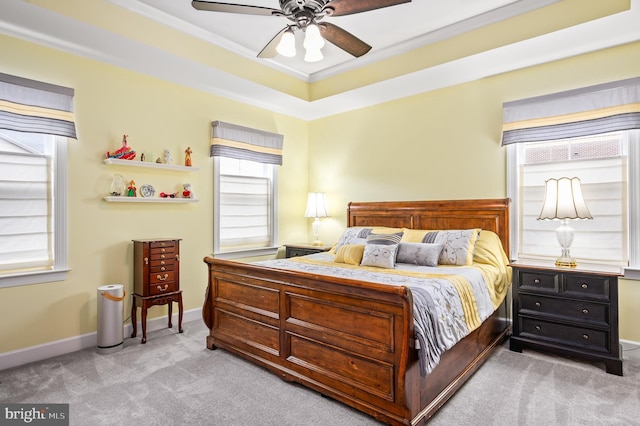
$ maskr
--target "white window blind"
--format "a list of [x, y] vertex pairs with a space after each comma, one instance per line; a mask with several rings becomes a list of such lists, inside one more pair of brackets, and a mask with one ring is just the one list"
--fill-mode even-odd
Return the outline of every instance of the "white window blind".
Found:
[[50, 216], [52, 199], [49, 189], [51, 181], [51, 159], [44, 155], [0, 152], [0, 272], [17, 272], [36, 268], [41, 269], [53, 266], [53, 254], [51, 249], [53, 237], [52, 225], [53, 217]]
[[220, 216], [221, 220], [220, 233], [220, 247], [222, 251], [235, 251], [250, 247], [266, 247], [270, 245], [270, 179], [263, 177], [228, 175], [220, 175]]
[[273, 250], [275, 246], [276, 234], [275, 207], [276, 199], [275, 194], [277, 169], [274, 165], [242, 159], [231, 158], [216, 155], [214, 165], [214, 251], [215, 255], [234, 254], [253, 255], [264, 254], [266, 249]]
[[592, 263], [604, 263], [625, 266], [629, 260], [627, 182], [627, 149], [626, 132], [613, 133], [544, 143], [525, 143], [518, 146], [519, 182], [518, 207], [520, 211], [518, 231], [518, 259], [530, 258], [552, 260], [558, 256], [560, 250], [555, 233], [559, 222], [537, 220], [543, 202], [545, 179], [563, 177], [578, 177], [581, 181], [584, 198], [593, 218], [592, 220], [573, 220], [568, 224], [576, 230], [570, 254], [575, 258]]

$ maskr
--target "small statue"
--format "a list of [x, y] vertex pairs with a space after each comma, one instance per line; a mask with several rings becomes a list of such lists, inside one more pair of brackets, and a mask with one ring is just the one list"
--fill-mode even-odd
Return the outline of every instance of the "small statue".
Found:
[[164, 157], [164, 163], [167, 164], [171, 164], [172, 160], [172, 158], [170, 150], [165, 150]]
[[137, 193], [136, 192], [137, 188], [136, 188], [134, 180], [130, 180], [129, 185], [127, 189], [127, 196], [130, 197], [137, 197]]
[[188, 147], [185, 151], [185, 166], [190, 167], [192, 166], [192, 161], [191, 157], [192, 151], [190, 147]]
[[182, 197], [185, 198], [194, 198], [194, 195], [191, 188], [191, 184], [187, 183], [186, 182], [183, 186]]
[[124, 134], [122, 141], [122, 147], [117, 150], [113, 152], [106, 152], [106, 158], [120, 159], [127, 160], [133, 160], [136, 155], [136, 151], [132, 150], [129, 146], [127, 141], [128, 135]]

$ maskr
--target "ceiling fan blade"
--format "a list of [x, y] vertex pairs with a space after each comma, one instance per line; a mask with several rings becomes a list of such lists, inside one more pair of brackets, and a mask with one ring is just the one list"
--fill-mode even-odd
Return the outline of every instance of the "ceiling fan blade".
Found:
[[322, 37], [343, 50], [356, 57], [359, 57], [367, 53], [372, 47], [345, 30], [333, 24], [325, 22], [322, 22], [318, 24]]
[[332, 0], [325, 6], [323, 10], [326, 11], [329, 16], [340, 16], [364, 12], [377, 9], [411, 2], [411, 0]]
[[278, 9], [274, 9], [265, 7], [246, 5], [204, 1], [197, 0], [193, 0], [192, 5], [195, 9], [205, 11], [221, 12], [256, 15], [271, 16], [282, 16], [282, 11]]
[[289, 27], [285, 27], [273, 37], [269, 43], [265, 46], [257, 56], [259, 58], [271, 58], [276, 57], [277, 53], [276, 49], [278, 44], [284, 33]]

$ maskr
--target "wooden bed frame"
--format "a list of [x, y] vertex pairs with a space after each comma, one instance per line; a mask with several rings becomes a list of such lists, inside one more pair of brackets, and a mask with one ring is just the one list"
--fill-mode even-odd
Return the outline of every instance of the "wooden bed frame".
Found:
[[[421, 376], [414, 339], [411, 291], [406, 288], [276, 269], [250, 264], [204, 257], [209, 269], [209, 282], [203, 309], [203, 318], [210, 331], [206, 344], [209, 349], [222, 348], [269, 369], [285, 380], [297, 382], [393, 425], [423, 425], [462, 385], [490, 354], [492, 349], [503, 340], [509, 328], [505, 303], [479, 327], [443, 355], [438, 366], [425, 377]], [[348, 226], [381, 226], [420, 229], [457, 229], [480, 228], [496, 232], [509, 254], [508, 199], [396, 202], [351, 202], [348, 207]]]

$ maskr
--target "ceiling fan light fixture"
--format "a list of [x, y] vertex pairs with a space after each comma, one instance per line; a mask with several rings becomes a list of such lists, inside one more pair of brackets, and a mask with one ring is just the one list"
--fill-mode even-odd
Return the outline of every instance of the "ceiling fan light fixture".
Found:
[[296, 55], [295, 40], [295, 36], [292, 30], [288, 28], [283, 34], [280, 41], [276, 47], [276, 51], [281, 55], [287, 57], [293, 57]]
[[307, 48], [306, 51], [304, 59], [307, 62], [317, 62], [322, 60], [323, 59], [323, 55], [320, 49], [311, 49]]
[[312, 23], [307, 26], [305, 32], [305, 37], [303, 45], [304, 45], [305, 49], [319, 50], [325, 45], [325, 41], [321, 35], [318, 26]]

